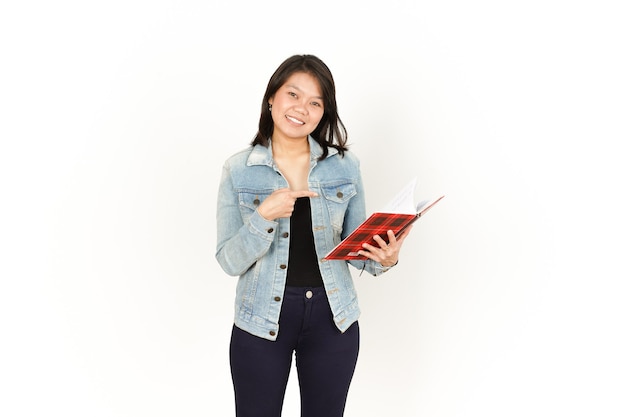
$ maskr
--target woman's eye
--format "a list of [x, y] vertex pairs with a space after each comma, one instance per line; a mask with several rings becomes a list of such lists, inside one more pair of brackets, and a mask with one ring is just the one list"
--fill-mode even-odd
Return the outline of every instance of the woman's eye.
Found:
[[293, 97], [297, 97], [297, 95], [293, 92], [289, 92], [288, 94]]

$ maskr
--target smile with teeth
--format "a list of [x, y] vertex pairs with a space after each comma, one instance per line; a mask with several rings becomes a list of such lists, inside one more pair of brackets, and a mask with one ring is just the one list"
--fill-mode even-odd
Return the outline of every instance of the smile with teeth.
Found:
[[304, 125], [304, 122], [300, 120], [294, 118], [290, 116], [286, 116], [287, 119], [293, 123], [300, 125]]

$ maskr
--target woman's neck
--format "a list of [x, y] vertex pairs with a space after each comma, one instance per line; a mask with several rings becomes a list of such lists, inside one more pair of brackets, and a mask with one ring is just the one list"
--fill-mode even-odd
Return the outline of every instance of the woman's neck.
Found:
[[277, 138], [277, 139], [272, 138], [271, 147], [272, 145], [272, 153], [274, 158], [287, 158], [301, 156], [303, 153], [308, 155], [310, 151], [309, 146], [308, 138], [300, 139], [293, 139], [289, 140]]
[[291, 190], [296, 191], [308, 189], [308, 175], [310, 168], [310, 153], [308, 140], [304, 140], [276, 141], [272, 140], [272, 153], [274, 162], [283, 176], [287, 181]]

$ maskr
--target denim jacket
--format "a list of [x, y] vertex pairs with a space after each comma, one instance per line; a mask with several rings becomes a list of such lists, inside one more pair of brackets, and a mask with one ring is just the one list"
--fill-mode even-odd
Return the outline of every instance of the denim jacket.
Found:
[[[281, 218], [271, 221], [264, 219], [256, 209], [273, 191], [289, 186], [273, 161], [271, 147], [256, 145], [233, 155], [224, 163], [217, 201], [217, 260], [227, 274], [239, 277], [236, 290], [235, 307], [235, 325], [251, 334], [270, 340], [275, 340], [279, 330], [279, 317], [286, 280], [289, 249], [290, 218]], [[364, 195], [358, 160], [351, 152], [345, 152], [342, 158], [334, 148], [329, 148], [329, 155], [324, 160], [318, 161], [323, 148], [309, 136], [310, 156], [309, 189], [317, 193], [318, 197], [311, 198], [311, 213], [315, 247], [319, 258], [319, 267], [336, 326], [343, 333], [358, 319], [360, 312], [355, 287], [348, 267], [348, 263], [373, 275], [380, 275], [389, 269], [372, 260], [328, 261], [321, 259], [366, 218]]]

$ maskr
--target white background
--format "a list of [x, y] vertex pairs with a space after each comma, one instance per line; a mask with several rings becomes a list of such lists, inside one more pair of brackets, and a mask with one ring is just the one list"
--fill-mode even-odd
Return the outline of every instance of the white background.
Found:
[[[340, 114], [347, 126], [351, 145], [361, 160], [369, 212], [381, 207], [413, 176], [419, 176], [418, 198], [446, 194], [444, 200], [415, 225], [397, 268], [382, 278], [357, 278], [362, 310], [362, 349], [345, 416], [622, 416], [626, 414], [625, 268], [624, 161], [626, 72], [624, 14], [617, 7], [618, 1], [326, 1], [308, 2], [122, 1], [18, 1], [0, 6], [0, 211], [0, 393], [1, 416], [232, 416], [235, 411], [227, 356], [236, 279], [225, 275], [215, 261], [215, 201], [222, 161], [246, 146], [255, 133], [265, 84], [280, 61], [295, 53], [312, 53], [325, 60], [335, 75]], [[298, 388], [291, 379], [283, 415], [298, 416]]]

